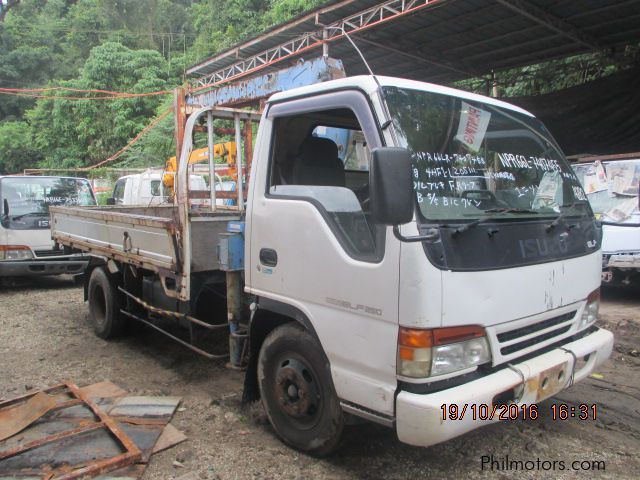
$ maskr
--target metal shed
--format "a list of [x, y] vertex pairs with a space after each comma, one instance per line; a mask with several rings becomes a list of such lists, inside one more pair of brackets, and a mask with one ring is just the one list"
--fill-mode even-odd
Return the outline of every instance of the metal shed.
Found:
[[216, 86], [260, 72], [283, 67], [298, 59], [327, 55], [341, 59], [348, 75], [367, 73], [362, 61], [343, 35], [345, 31], [360, 46], [375, 73], [443, 83], [490, 74], [491, 72], [589, 52], [601, 52], [614, 58], [627, 46], [640, 44], [640, 0], [387, 0], [344, 0], [329, 2], [322, 7], [293, 19], [198, 64], [187, 70], [200, 86]]

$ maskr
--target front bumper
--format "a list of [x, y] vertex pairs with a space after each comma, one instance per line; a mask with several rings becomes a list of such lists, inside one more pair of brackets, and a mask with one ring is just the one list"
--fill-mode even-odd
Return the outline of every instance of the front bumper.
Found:
[[0, 277], [16, 277], [65, 274], [78, 274], [83, 273], [88, 265], [89, 261], [88, 257], [77, 256], [66, 258], [46, 259], [8, 260], [4, 260], [0, 261]]
[[[482, 405], [487, 405], [490, 412], [495, 396], [520, 388], [522, 393], [518, 404], [528, 406], [539, 402], [555, 394], [569, 386], [575, 358], [579, 361], [589, 355], [587, 362], [577, 367], [574, 373], [574, 382], [580, 381], [587, 376], [610, 356], [613, 346], [613, 334], [606, 330], [600, 329], [561, 348], [571, 351], [573, 355], [559, 348], [514, 365], [514, 369], [507, 368], [465, 384], [435, 393], [422, 395], [401, 391], [396, 397], [396, 429], [399, 440], [405, 443], [418, 446], [430, 446], [450, 439], [482, 426], [498, 421], [498, 414], [491, 420], [481, 420], [474, 417], [471, 406], [476, 405], [476, 413]], [[461, 420], [443, 419], [442, 405], [457, 404], [460, 412], [467, 404], [467, 411]], [[556, 389], [554, 386], [561, 370], [564, 380]], [[548, 392], [543, 388], [543, 384], [548, 385]], [[518, 370], [523, 374], [524, 380]]]
[[609, 258], [605, 267], [612, 268], [623, 268], [640, 269], [640, 253], [629, 253], [627, 254], [618, 254], [604, 255]]

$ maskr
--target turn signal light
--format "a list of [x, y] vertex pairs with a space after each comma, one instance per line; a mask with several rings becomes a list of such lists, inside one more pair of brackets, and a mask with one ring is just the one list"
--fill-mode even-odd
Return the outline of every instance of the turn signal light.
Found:
[[28, 246], [20, 245], [0, 245], [0, 260], [20, 260], [33, 258], [33, 254], [31, 250]]

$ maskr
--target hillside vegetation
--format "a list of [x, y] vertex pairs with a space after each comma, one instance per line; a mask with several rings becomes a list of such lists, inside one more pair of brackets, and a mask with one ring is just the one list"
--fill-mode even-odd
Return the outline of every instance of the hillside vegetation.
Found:
[[[0, 87], [22, 89], [62, 86], [83, 90], [95, 89], [134, 93], [168, 90], [183, 84], [186, 67], [249, 36], [322, 3], [318, 0], [22, 0], [9, 10], [0, 25]], [[0, 95], [0, 173], [11, 173], [34, 167], [62, 168], [92, 165], [108, 157], [120, 149], [157, 115], [171, 105], [171, 95], [103, 100], [75, 100], [67, 97], [86, 97], [92, 94], [55, 90], [17, 95]], [[173, 151], [173, 120], [170, 116], [118, 160], [119, 165], [160, 165]]]
[[[104, 90], [137, 94], [169, 90], [185, 83], [185, 68], [220, 51], [305, 11], [319, 6], [327, 0], [27, 0], [13, 1], [7, 11], [8, 0], [0, 0], [7, 12], [0, 24], [0, 88], [23, 89], [65, 87], [76, 90], [43, 90], [27, 92], [0, 92], [0, 174], [18, 172], [27, 167], [66, 168], [93, 165], [111, 157], [172, 104], [171, 94], [111, 99], [81, 99], [95, 95], [82, 90]], [[637, 45], [611, 58], [603, 54], [590, 54], [497, 72], [494, 78], [469, 79], [455, 84], [460, 88], [491, 95], [494, 81], [499, 97], [537, 95], [577, 85], [616, 72], [625, 65], [636, 63], [640, 53]], [[137, 143], [109, 166], [142, 166], [161, 165], [173, 152], [173, 119], [170, 114]]]

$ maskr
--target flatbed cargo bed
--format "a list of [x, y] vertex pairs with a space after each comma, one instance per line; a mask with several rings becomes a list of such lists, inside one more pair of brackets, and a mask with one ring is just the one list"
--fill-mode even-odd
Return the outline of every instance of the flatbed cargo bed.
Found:
[[[178, 218], [178, 209], [176, 205], [164, 206], [109, 206], [87, 207], [54, 207], [50, 208], [52, 237], [57, 243], [95, 255], [131, 264], [157, 272], [164, 271], [179, 273], [184, 252]], [[214, 253], [218, 240], [218, 235], [226, 231], [227, 221], [240, 219], [237, 210], [220, 209], [213, 213], [201, 207], [192, 207], [190, 212], [191, 246], [191, 272], [219, 270], [219, 263]]]

